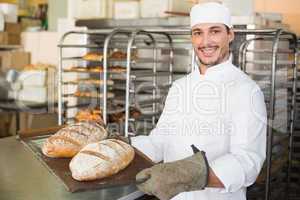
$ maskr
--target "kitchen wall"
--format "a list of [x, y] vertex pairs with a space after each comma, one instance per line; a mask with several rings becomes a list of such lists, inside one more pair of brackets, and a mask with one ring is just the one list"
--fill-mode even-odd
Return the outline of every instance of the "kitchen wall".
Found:
[[48, 0], [0, 0], [0, 3], [12, 3], [16, 4], [22, 2], [27, 2], [25, 3], [31, 6], [35, 6], [39, 4], [44, 4], [48, 2]]
[[49, 1], [47, 0], [27, 0], [27, 3], [32, 6], [34, 6], [40, 4], [45, 4]]
[[295, 32], [299, 35], [300, 35], [300, 0], [255, 0], [255, 7], [256, 11], [261, 12], [266, 12], [281, 13], [283, 17], [283, 22], [290, 25], [291, 30]]
[[48, 25], [48, 30], [51, 31], [56, 31], [57, 29], [58, 18], [63, 18], [67, 17], [68, 0], [48, 0], [48, 20], [49, 18]]
[[[254, 2], [254, 10], [258, 12], [262, 12], [281, 13], [283, 17], [283, 22], [290, 25], [292, 31], [295, 31], [299, 36], [300, 34], [300, 0], [242, 0], [243, 1], [238, 0], [239, 3], [232, 3], [232, 5], [238, 5], [243, 7], [244, 9], [237, 9], [237, 13], [241, 11], [245, 14], [245, 7], [248, 7], [248, 12], [251, 12], [253, 9], [251, 2], [252, 1]], [[67, 0], [48, 0], [49, 6], [49, 29], [55, 32], [57, 25], [57, 18], [63, 18], [67, 16]], [[220, 0], [228, 3], [238, 1], [236, 0]], [[0, 0], [0, 2], [4, 1], [9, 2], [9, 0], [5, 0]], [[12, 2], [13, 2], [18, 0], [10, 0]], [[200, 1], [208, 1], [206, 0], [197, 0]], [[29, 2], [35, 0], [27, 0]], [[191, 1], [198, 1], [196, 0], [188, 0]], [[39, 0], [42, 2], [46, 0]]]
[[14, 4], [18, 3], [18, 0], [0, 0], [0, 3], [16, 3]]

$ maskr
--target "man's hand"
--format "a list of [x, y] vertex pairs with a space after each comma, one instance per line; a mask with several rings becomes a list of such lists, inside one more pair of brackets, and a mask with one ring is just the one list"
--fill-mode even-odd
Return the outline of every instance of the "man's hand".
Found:
[[137, 174], [136, 179], [137, 182], [144, 180], [148, 178], [146, 181], [137, 185], [139, 189], [147, 194], [156, 196], [161, 200], [168, 200], [182, 192], [186, 192], [191, 191], [200, 190], [204, 189], [207, 185], [208, 181], [208, 173], [209, 167], [204, 152], [199, 152], [191, 156], [184, 159], [173, 162], [161, 164], [156, 165], [150, 168], [144, 170]]

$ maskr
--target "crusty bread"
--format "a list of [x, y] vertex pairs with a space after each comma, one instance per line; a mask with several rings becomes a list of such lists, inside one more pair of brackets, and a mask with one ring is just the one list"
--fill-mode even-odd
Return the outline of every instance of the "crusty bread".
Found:
[[111, 68], [110, 66], [110, 71], [113, 72], [118, 73], [122, 72], [126, 72], [126, 67], [118, 66], [112, 66]]
[[96, 122], [101, 125], [104, 125], [104, 122], [102, 116], [102, 111], [98, 109], [81, 109], [75, 116], [75, 121], [78, 122], [87, 121], [91, 121]]
[[49, 157], [72, 157], [78, 153], [83, 147], [90, 143], [97, 142], [102, 140], [106, 138], [108, 134], [105, 128], [94, 122], [81, 122], [79, 123], [73, 124], [63, 128], [53, 135], [48, 138], [44, 143], [42, 149], [43, 154]]
[[[122, 112], [115, 112], [109, 115], [109, 122], [112, 123], [121, 123], [125, 121], [125, 111], [120, 111]], [[134, 107], [130, 107], [130, 114], [129, 112], [130, 117], [134, 119], [138, 119], [139, 118], [141, 114], [140, 110], [138, 110], [138, 109]], [[116, 108], [120, 107], [121, 110], [122, 108], [122, 107], [117, 105]]]
[[[99, 93], [96, 91], [76, 91], [74, 94], [74, 96], [78, 97], [93, 98], [103, 98], [103, 93]], [[112, 98], [114, 97], [114, 93], [108, 92], [107, 94], [107, 98]]]
[[[125, 52], [121, 52], [123, 51], [115, 50], [117, 51], [113, 51], [110, 56], [111, 59], [118, 59], [116, 60], [122, 59], [126, 59], [127, 57], [127, 53]], [[132, 51], [131, 54], [131, 58], [132, 60], [136, 60], [138, 58], [137, 51]]]
[[69, 165], [73, 178], [79, 181], [83, 181], [99, 179], [110, 176], [117, 173], [121, 170], [128, 166], [134, 157], [134, 150], [131, 146], [127, 144], [122, 141], [114, 139], [107, 139], [109, 140], [104, 140], [97, 143], [93, 143], [86, 146], [72, 159]]
[[[93, 79], [82, 79], [77, 82], [79, 82], [83, 84], [90, 84], [99, 85], [103, 85], [104, 83], [104, 81], [103, 80]], [[112, 85], [115, 83], [111, 80], [107, 80], [107, 85]]]
[[110, 56], [110, 58], [115, 59], [126, 59], [127, 57], [127, 53], [120, 51], [116, 51], [112, 52], [112, 54]]
[[102, 61], [103, 57], [103, 54], [102, 53], [94, 52], [88, 52], [87, 54], [83, 56], [83, 59], [89, 61]]
[[94, 66], [92, 67], [88, 67], [88, 71], [91, 72], [103, 72], [104, 71], [103, 66]]

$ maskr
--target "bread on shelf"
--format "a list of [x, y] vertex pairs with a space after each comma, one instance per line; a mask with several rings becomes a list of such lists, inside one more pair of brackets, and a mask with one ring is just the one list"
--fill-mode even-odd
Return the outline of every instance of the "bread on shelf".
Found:
[[88, 70], [86, 69], [88, 68], [79, 66], [75, 66], [73, 67], [72, 67], [66, 71], [69, 71], [82, 72], [84, 72]]
[[90, 121], [94, 121], [100, 124], [104, 124], [102, 117], [102, 111], [99, 109], [83, 109], [79, 111], [78, 111], [76, 115], [75, 116], [76, 123], [77, 122]]
[[[93, 79], [79, 79], [77, 80], [76, 80], [64, 82], [64, 84], [72, 84], [77, 85], [81, 84], [88, 85], [103, 85], [104, 83], [104, 81], [103, 80]], [[115, 83], [111, 80], [107, 80], [107, 85], [109, 86], [111, 86]]]
[[[110, 72], [118, 73], [121, 72], [125, 72], [126, 70], [126, 68], [121, 66], [112, 66], [108, 67], [107, 71]], [[90, 72], [100, 72], [100, 73], [104, 72], [104, 68], [101, 66], [98, 66], [94, 67], [88, 67], [87, 71], [88, 70]]]
[[[112, 123], [121, 123], [125, 121], [125, 111], [120, 111], [122, 112], [116, 112], [109, 114], [109, 122]], [[130, 108], [129, 113], [129, 117], [133, 118], [134, 119], [138, 119], [136, 118], [140, 117], [141, 113], [137, 108], [131, 107]]]
[[[103, 85], [104, 83], [104, 81], [103, 80], [95, 79], [82, 79], [77, 81], [80, 83], [85, 84]], [[115, 83], [111, 80], [107, 80], [107, 85], [112, 85]]]
[[[75, 72], [98, 73], [103, 73], [104, 71], [103, 66], [90, 66], [86, 67], [78, 66], [73, 66], [66, 69], [63, 71], [68, 72]], [[124, 72], [126, 71], [126, 67], [120, 66], [110, 66], [109, 68], [108, 66], [107, 72], [118, 73]]]
[[56, 157], [54, 158], [63, 157], [72, 157], [76, 155], [83, 147], [90, 143], [98, 142], [106, 138], [107, 138], [108, 134], [104, 127], [95, 122], [79, 122], [81, 123], [76, 123], [63, 128], [48, 138], [44, 143], [42, 149], [43, 154], [49, 157]]
[[127, 53], [125, 53], [121, 51], [117, 51], [119, 50], [112, 52], [112, 55], [111, 53], [110, 58], [115, 59], [126, 59], [127, 57]]
[[92, 66], [94, 67], [89, 67], [88, 66], [87, 71], [92, 72], [100, 72], [98, 73], [103, 72], [103, 66]]
[[[87, 121], [95, 121], [101, 124], [103, 124], [102, 111], [99, 109], [83, 109], [79, 111], [78, 111], [75, 117], [76, 122]], [[108, 113], [108, 122], [111, 123], [121, 123], [125, 121], [125, 110], [120, 107], [118, 108], [123, 111], [117, 111]], [[140, 117], [141, 113], [138, 109], [134, 107], [130, 107], [130, 112], [129, 114], [131, 118], [136, 119]]]
[[112, 66], [111, 68], [110, 66], [110, 71], [113, 72], [117, 73], [121, 72], [125, 72], [126, 71], [126, 67], [118, 66]]
[[112, 139], [107, 139], [109, 140], [104, 140], [97, 143], [90, 144], [84, 147], [71, 161], [69, 165], [73, 178], [79, 181], [89, 181], [103, 178], [108, 177], [119, 172], [128, 166], [134, 158], [135, 153], [133, 147], [124, 142], [120, 140]]
[[[78, 97], [93, 98], [103, 98], [103, 93], [94, 92], [86, 91], [76, 91], [74, 94], [74, 96]], [[114, 94], [109, 92], [107, 94], [107, 98], [113, 98], [114, 96]]]
[[[119, 50], [117, 50], [113, 51], [110, 55], [109, 58], [118, 60], [123, 59], [127, 59], [127, 53]], [[131, 58], [132, 60], [136, 60], [137, 58], [137, 51], [132, 51], [131, 54]]]
[[103, 54], [98, 52], [89, 52], [82, 57], [82, 58], [87, 61], [102, 61], [103, 57]]

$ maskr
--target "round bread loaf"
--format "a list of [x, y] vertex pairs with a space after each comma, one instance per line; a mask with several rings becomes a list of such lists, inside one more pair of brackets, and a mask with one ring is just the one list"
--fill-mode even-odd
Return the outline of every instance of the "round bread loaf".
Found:
[[63, 128], [53, 135], [48, 138], [44, 143], [42, 149], [43, 154], [49, 157], [72, 157], [78, 153], [82, 148], [88, 144], [100, 141], [107, 138], [108, 134], [104, 127], [94, 122], [87, 121], [89, 122], [82, 122], [73, 124]]
[[84, 147], [71, 161], [69, 165], [73, 178], [79, 181], [85, 181], [98, 179], [110, 176], [117, 173], [121, 170], [128, 166], [133, 159], [135, 154], [133, 147], [124, 142], [120, 140], [113, 139], [109, 139], [94, 143], [90, 144]]

